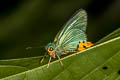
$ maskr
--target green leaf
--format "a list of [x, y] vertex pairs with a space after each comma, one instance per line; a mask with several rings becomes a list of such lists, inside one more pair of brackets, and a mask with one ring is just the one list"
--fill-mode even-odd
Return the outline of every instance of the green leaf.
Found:
[[[118, 73], [118, 72], [120, 68], [119, 61], [120, 63], [120, 37], [116, 37], [116, 38], [109, 40], [105, 42], [92, 47], [83, 51], [76, 53], [72, 54], [61, 59], [64, 65], [64, 67], [61, 67], [59, 61], [57, 60], [51, 63], [48, 69], [47, 66], [48, 65], [45, 65], [38, 67], [38, 65], [37, 66], [37, 68], [34, 68], [35, 67], [33, 61], [34, 63], [34, 59], [35, 61], [36, 59], [35, 64], [39, 64], [38, 63], [39, 59], [38, 61], [39, 58], [31, 58], [31, 59], [30, 63], [28, 58], [27, 61], [21, 65], [19, 65], [21, 64], [16, 62], [15, 64], [19, 64], [17, 65], [24, 67], [29, 68], [29, 70], [18, 74], [2, 78], [1, 80], [96, 80], [107, 79], [111, 80], [113, 79], [117, 79], [119, 74]], [[27, 65], [23, 65], [25, 64], [29, 64]], [[30, 64], [33, 64], [33, 65], [29, 65]], [[31, 67], [29, 66], [33, 66]], [[33, 67], [34, 69], [32, 69]], [[114, 75], [116, 76], [113, 76]]]
[[40, 66], [39, 62], [41, 57], [33, 57], [29, 58], [25, 58], [17, 59], [3, 60], [0, 60], [0, 65], [11, 65], [15, 66], [26, 67], [24, 68], [30, 69]]
[[0, 65], [0, 78], [1, 78], [15, 74], [28, 70], [27, 68], [18, 66], [6, 65]]
[[112, 73], [103, 80], [119, 80], [120, 78], [119, 74], [117, 73], [119, 72], [114, 72]]
[[47, 64], [47, 59], [43, 62], [45, 63], [40, 64], [40, 58], [42, 57], [33, 57], [29, 58], [25, 58], [17, 59], [3, 60], [0, 60], [0, 78], [6, 77], [12, 75], [22, 72], [28, 70], [38, 67], [45, 64], [46, 62]]

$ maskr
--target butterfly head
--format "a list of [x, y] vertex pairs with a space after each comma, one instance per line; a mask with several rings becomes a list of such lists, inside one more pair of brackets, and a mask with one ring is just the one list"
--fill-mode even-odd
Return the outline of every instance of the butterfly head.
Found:
[[51, 56], [49, 57], [56, 58], [54, 48], [54, 44], [52, 43], [50, 43], [46, 45], [46, 50], [47, 50], [49, 55]]

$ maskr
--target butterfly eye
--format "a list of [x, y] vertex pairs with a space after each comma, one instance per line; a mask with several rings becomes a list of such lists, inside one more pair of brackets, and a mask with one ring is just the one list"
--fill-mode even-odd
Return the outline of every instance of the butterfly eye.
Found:
[[50, 47], [49, 50], [52, 51], [53, 51], [53, 47]]

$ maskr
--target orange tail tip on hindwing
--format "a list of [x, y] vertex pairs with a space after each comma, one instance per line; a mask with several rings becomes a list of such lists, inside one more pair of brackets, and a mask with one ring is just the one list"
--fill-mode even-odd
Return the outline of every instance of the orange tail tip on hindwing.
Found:
[[91, 47], [93, 44], [92, 42], [87, 42], [87, 48]]
[[83, 41], [79, 42], [77, 50], [80, 51], [85, 50], [87, 48], [91, 47], [93, 44], [90, 42], [85, 41], [87, 42], [81, 42]]

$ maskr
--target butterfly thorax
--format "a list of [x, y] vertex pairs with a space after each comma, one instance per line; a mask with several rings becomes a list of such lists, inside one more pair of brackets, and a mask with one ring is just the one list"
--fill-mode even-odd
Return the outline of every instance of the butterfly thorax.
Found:
[[51, 42], [53, 43], [50, 43], [46, 45], [46, 49], [48, 53], [50, 56], [50, 57], [55, 58], [56, 58], [56, 54], [60, 56], [61, 54], [62, 56], [62, 53], [64, 50], [61, 45], [57, 45], [56, 42]]

